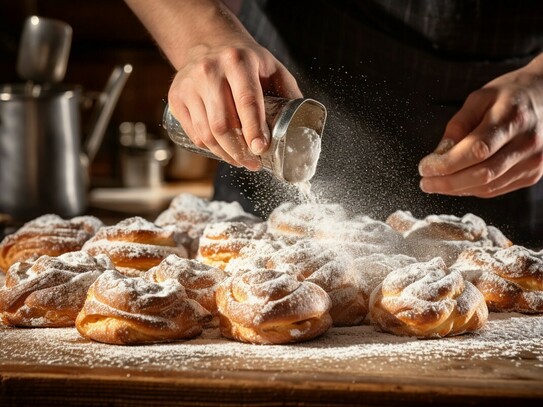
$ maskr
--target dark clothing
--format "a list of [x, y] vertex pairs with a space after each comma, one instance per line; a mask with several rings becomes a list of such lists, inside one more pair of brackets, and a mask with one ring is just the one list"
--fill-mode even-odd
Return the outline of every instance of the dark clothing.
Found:
[[[529, 1], [464, 0], [460, 1], [416, 0], [407, 1], [377, 0], [328, 1], [324, 0], [260, 0], [246, 1], [240, 18], [259, 42], [277, 55], [296, 76], [305, 95], [321, 101], [328, 107], [329, 118], [323, 138], [323, 150], [313, 188], [322, 199], [342, 203], [354, 211], [383, 219], [396, 209], [410, 210], [417, 216], [439, 213], [461, 214], [471, 212], [500, 227], [519, 244], [541, 245], [543, 241], [543, 183], [498, 198], [488, 199], [428, 195], [420, 191], [417, 164], [422, 157], [433, 150], [442, 136], [445, 126], [470, 93], [495, 78], [523, 66], [543, 49], [543, 2]], [[257, 203], [256, 211], [264, 216], [288, 194], [266, 174], [249, 174], [223, 166], [217, 179], [216, 199], [239, 200], [239, 177], [244, 178], [242, 204], [251, 209]], [[274, 184], [264, 191], [262, 185]]]

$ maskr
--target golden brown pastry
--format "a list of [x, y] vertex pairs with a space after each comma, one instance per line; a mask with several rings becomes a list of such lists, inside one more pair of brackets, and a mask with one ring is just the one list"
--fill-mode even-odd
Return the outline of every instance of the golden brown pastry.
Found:
[[115, 225], [101, 228], [93, 238], [86, 242], [82, 249], [92, 255], [105, 254], [109, 256], [118, 270], [126, 275], [135, 276], [143, 275], [145, 271], [157, 265], [170, 254], [175, 254], [181, 257], [187, 257], [187, 251], [177, 239], [177, 234], [173, 231], [158, 226], [140, 217], [133, 217], [124, 220]]
[[195, 337], [202, 332], [203, 325], [211, 320], [211, 315], [197, 302], [188, 297], [183, 287], [177, 280], [171, 279], [156, 284], [141, 277], [127, 277], [116, 271], [105, 271], [90, 287], [83, 308], [76, 319], [76, 327], [82, 336], [103, 343], [122, 345], [142, 344], [164, 342]]
[[215, 293], [219, 284], [227, 277], [226, 273], [220, 268], [212, 267], [194, 260], [179, 257], [175, 255], [170, 255], [157, 266], [153, 267], [146, 273], [145, 278], [152, 282], [159, 283], [171, 279], [177, 280], [185, 289], [188, 297], [196, 301], [213, 315], [217, 315], [217, 306], [215, 298]]
[[460, 272], [449, 270], [441, 258], [436, 258], [428, 262], [412, 264], [400, 269], [394, 270], [385, 279], [373, 292], [370, 298], [370, 315], [372, 322], [378, 325], [383, 331], [404, 336], [413, 336], [421, 338], [436, 338], [457, 335], [479, 329], [485, 324], [488, 316], [488, 310], [482, 294], [470, 282], [465, 281]]
[[230, 275], [242, 273], [253, 270], [265, 268], [272, 255], [287, 246], [283, 240], [252, 240], [240, 250], [238, 257], [231, 259], [225, 267], [224, 271]]
[[259, 218], [244, 211], [240, 204], [236, 202], [209, 201], [189, 194], [183, 193], [173, 199], [168, 209], [161, 213], [155, 221], [156, 225], [164, 227], [169, 226], [173, 227], [180, 237], [181, 241], [187, 249], [191, 258], [195, 257], [198, 249], [199, 239], [208, 223], [227, 222], [241, 222], [249, 224], [261, 222]]
[[61, 327], [74, 326], [76, 317], [83, 305], [89, 286], [106, 270], [110, 270], [114, 267], [109, 258], [103, 255], [93, 257], [84, 252], [70, 252], [57, 257], [42, 256], [33, 263], [16, 263], [7, 272], [5, 286], [0, 289], [0, 316], [3, 322], [8, 325], [23, 327]]
[[436, 257], [442, 257], [447, 265], [451, 265], [462, 251], [470, 247], [508, 247], [512, 245], [511, 241], [504, 236], [499, 229], [488, 225], [479, 217], [469, 213], [460, 218], [453, 215], [430, 215], [423, 219], [418, 219], [412, 216], [410, 212], [404, 211], [398, 211], [388, 216], [387, 223], [403, 234], [409, 254], [421, 261], [426, 261]]
[[331, 326], [332, 322], [329, 311], [331, 305], [329, 297], [322, 289], [313, 283], [305, 282], [300, 282], [288, 274], [272, 270], [255, 270], [227, 278], [219, 287], [217, 291], [217, 302], [220, 314], [221, 332], [226, 337], [245, 342], [260, 344], [280, 344], [310, 340], [322, 334]]
[[388, 274], [397, 269], [402, 268], [410, 264], [418, 262], [415, 258], [400, 254], [384, 254], [377, 253], [367, 256], [356, 258], [353, 262], [352, 268], [354, 269], [356, 277], [363, 292], [365, 297], [369, 300], [370, 295], [377, 286], [382, 283]]
[[239, 257], [241, 249], [246, 246], [252, 241], [266, 238], [266, 223], [261, 223], [250, 225], [240, 222], [222, 222], [209, 224], [205, 229], [200, 239], [197, 260], [212, 266], [224, 269], [230, 260]]
[[469, 248], [462, 252], [452, 267], [459, 271], [481, 291], [491, 311], [514, 311], [526, 313], [543, 313], [543, 252], [535, 252], [520, 246], [512, 246], [504, 249]]
[[330, 223], [347, 219], [347, 214], [341, 205], [335, 204], [303, 204], [297, 205], [291, 202], [287, 202], [274, 209], [270, 215], [268, 221], [268, 226], [270, 233], [279, 236], [283, 236], [301, 238], [309, 238], [313, 237], [315, 227], [323, 222]]
[[39, 217], [25, 224], [15, 233], [5, 237], [0, 244], [0, 271], [6, 272], [11, 266], [17, 262], [33, 261], [43, 255], [55, 257], [65, 253], [80, 250], [84, 243], [94, 235], [104, 224], [98, 219], [91, 216], [83, 216], [65, 220], [54, 214], [47, 214]]
[[323, 222], [315, 227], [315, 238], [321, 241], [327, 246], [341, 252], [347, 252], [356, 257], [366, 256], [375, 253], [397, 254], [405, 251], [404, 244], [404, 240], [401, 234], [385, 223], [371, 218], [367, 216], [359, 216], [352, 219], [332, 223]]
[[339, 253], [333, 250], [325, 249], [318, 243], [306, 242], [300, 242], [292, 246], [282, 249], [271, 256], [266, 265], [270, 269], [281, 271], [291, 275], [300, 281], [310, 282], [319, 286], [330, 296], [331, 302], [330, 314], [332, 318], [334, 326], [351, 326], [360, 324], [366, 316], [368, 311], [368, 297], [356, 274], [353, 264], [353, 260], [350, 256]]

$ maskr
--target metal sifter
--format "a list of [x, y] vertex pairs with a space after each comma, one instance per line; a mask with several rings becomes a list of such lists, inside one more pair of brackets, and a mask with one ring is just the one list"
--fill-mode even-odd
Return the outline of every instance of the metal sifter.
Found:
[[[325, 106], [321, 103], [312, 99], [287, 99], [268, 96], [264, 96], [266, 116], [266, 120], [271, 132], [271, 139], [270, 148], [260, 157], [264, 169], [270, 171], [279, 179], [291, 182], [285, 175], [285, 160], [288, 156], [287, 152], [289, 140], [289, 135], [295, 134], [292, 129], [301, 127], [313, 130], [320, 139], [322, 136], [327, 114]], [[197, 146], [192, 142], [177, 119], [172, 115], [168, 104], [164, 110], [163, 125], [172, 141], [188, 150], [210, 158], [219, 160], [221, 159], [208, 150]], [[318, 160], [318, 156], [314, 159]]]

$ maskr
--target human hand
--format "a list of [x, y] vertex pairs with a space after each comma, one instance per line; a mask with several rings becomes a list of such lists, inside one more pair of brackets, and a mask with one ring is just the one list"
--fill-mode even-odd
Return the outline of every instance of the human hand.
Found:
[[422, 177], [420, 187], [424, 192], [489, 198], [505, 194], [534, 184], [540, 180], [543, 175], [543, 54], [524, 67], [501, 76], [471, 94], [457, 114], [449, 121], [438, 150], [422, 159], [419, 165], [419, 171]]
[[269, 146], [270, 134], [266, 121], [263, 94], [267, 93], [288, 98], [300, 98], [302, 95], [294, 78], [282, 64], [268, 51], [250, 38], [238, 38], [222, 38], [218, 43], [196, 46], [188, 54], [187, 61], [178, 71], [170, 88], [168, 97], [171, 110], [195, 145], [205, 148], [232, 165], [245, 167], [251, 170], [259, 170], [262, 166], [257, 156], [266, 151]]

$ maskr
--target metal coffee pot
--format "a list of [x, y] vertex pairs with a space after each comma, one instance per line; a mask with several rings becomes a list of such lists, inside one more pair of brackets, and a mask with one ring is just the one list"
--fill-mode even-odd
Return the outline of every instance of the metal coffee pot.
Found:
[[132, 69], [128, 64], [114, 69], [104, 90], [97, 100], [84, 142], [80, 114], [80, 108], [82, 97], [81, 89], [77, 86], [60, 85], [10, 84], [0, 85], [0, 212], [6, 213], [16, 220], [26, 220], [45, 213], [56, 213], [64, 217], [70, 217], [84, 213], [87, 205], [88, 165], [96, 154], [121, 91]]
[[103, 91], [97, 100], [87, 131], [83, 132], [80, 117], [80, 108], [83, 97], [81, 87], [62, 84], [68, 61], [72, 35], [72, 27], [62, 21], [30, 15], [24, 23], [17, 63], [17, 72], [26, 83], [0, 85], [0, 213], [8, 214], [16, 221], [24, 221], [45, 213], [56, 213], [64, 217], [70, 217], [84, 213], [87, 204], [88, 166], [97, 152], [120, 94], [132, 69], [131, 65], [115, 67]]

